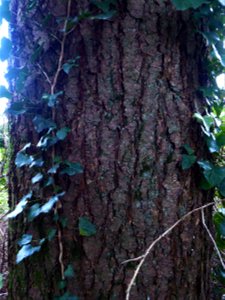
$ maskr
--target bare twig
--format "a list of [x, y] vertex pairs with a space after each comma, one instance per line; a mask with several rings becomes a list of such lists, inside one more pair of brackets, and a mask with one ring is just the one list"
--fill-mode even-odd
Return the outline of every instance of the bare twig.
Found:
[[223, 260], [222, 256], [219, 249], [218, 248], [214, 239], [207, 225], [206, 226], [204, 211], [205, 210], [201, 209], [202, 221], [202, 223], [206, 230], [215, 248], [217, 254], [219, 258], [221, 264], [224, 270], [225, 270], [225, 264]]
[[[61, 49], [56, 72], [51, 83], [51, 95], [54, 95], [59, 76], [60, 73], [62, 69], [63, 59], [64, 59], [65, 45], [67, 35], [67, 30], [68, 20], [70, 16], [71, 10], [71, 6], [72, 0], [68, 0], [67, 7], [67, 16], [66, 16], [63, 28], [63, 37], [61, 43]], [[58, 258], [61, 270], [61, 277], [63, 281], [65, 278], [65, 268], [63, 260], [63, 251], [62, 232], [60, 224], [58, 222], [57, 226], [58, 238], [59, 252], [59, 256]], [[57, 214], [58, 211], [61, 207], [61, 203], [59, 200], [56, 205], [54, 213]], [[56, 119], [56, 110], [53, 106], [52, 111], [52, 120], [55, 121]], [[55, 147], [53, 147], [52, 150], [52, 162], [54, 165], [55, 151]]]
[[122, 263], [124, 264], [128, 262], [140, 260], [139, 264], [138, 265], [135, 270], [134, 274], [129, 283], [126, 293], [126, 300], [129, 300], [130, 298], [130, 294], [132, 286], [133, 286], [137, 276], [139, 272], [147, 257], [155, 245], [163, 238], [167, 235], [176, 227], [188, 217], [194, 213], [204, 209], [211, 206], [215, 204], [214, 202], [210, 202], [210, 203], [194, 209], [186, 214], [177, 221], [163, 233], [156, 239], [152, 242], [143, 255], [136, 258], [127, 260]]
[[48, 75], [43, 69], [39, 63], [37, 63], [37, 65], [40, 70], [43, 74], [50, 86], [52, 85], [51, 81]]

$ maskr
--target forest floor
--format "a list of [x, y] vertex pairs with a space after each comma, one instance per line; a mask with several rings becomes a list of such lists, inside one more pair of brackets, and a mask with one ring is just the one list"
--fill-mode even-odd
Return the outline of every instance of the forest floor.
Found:
[[8, 267], [8, 223], [5, 219], [4, 221], [4, 215], [0, 215], [0, 299], [2, 300], [6, 300], [7, 298], [7, 285]]

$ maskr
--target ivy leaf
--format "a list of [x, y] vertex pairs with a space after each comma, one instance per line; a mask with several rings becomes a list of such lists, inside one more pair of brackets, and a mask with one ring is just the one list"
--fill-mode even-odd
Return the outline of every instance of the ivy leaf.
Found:
[[106, 0], [102, 1], [92, 0], [91, 2], [98, 8], [102, 10], [105, 14], [106, 13], [110, 10], [110, 5], [111, 5], [115, 6], [117, 1], [115, 0]]
[[66, 167], [59, 173], [62, 174], [68, 174], [66, 175], [72, 176], [74, 175], [83, 173], [83, 168], [81, 164], [79, 163], [74, 163], [66, 161], [65, 164], [66, 162], [67, 167]]
[[54, 165], [48, 170], [48, 174], [56, 174], [57, 171], [60, 166], [60, 164], [56, 164]]
[[211, 170], [204, 170], [204, 172], [203, 173], [206, 179], [210, 184], [210, 185], [215, 186], [219, 186], [221, 182], [225, 179], [225, 167], [213, 166]]
[[41, 205], [40, 212], [41, 213], [47, 213], [52, 209], [56, 202], [58, 202], [59, 198], [58, 196], [55, 196], [51, 197], [42, 207]]
[[198, 163], [200, 167], [204, 169], [205, 171], [212, 170], [213, 166], [209, 161], [200, 160], [196, 163]]
[[62, 95], [64, 92], [62, 91], [60, 91], [52, 95], [50, 94], [44, 94], [42, 97], [43, 100], [47, 101], [49, 107], [54, 107], [57, 102], [58, 97]]
[[206, 140], [209, 151], [212, 153], [218, 152], [220, 149], [219, 145], [218, 145], [216, 140], [214, 138], [210, 137], [209, 136]]
[[43, 178], [43, 174], [39, 173], [37, 173], [31, 180], [33, 184], [34, 184], [41, 181]]
[[220, 41], [212, 45], [214, 52], [216, 56], [220, 61], [223, 67], [224, 65], [225, 67], [225, 48], [224, 50], [223, 40]]
[[97, 231], [96, 228], [95, 224], [91, 223], [87, 217], [80, 217], [79, 220], [79, 232], [81, 236], [89, 237], [95, 235]]
[[108, 20], [115, 16], [117, 12], [118, 11], [112, 10], [110, 11], [108, 11], [102, 14], [99, 14], [91, 17], [92, 20]]
[[0, 289], [4, 288], [3, 287], [3, 275], [4, 274], [0, 273]]
[[213, 221], [215, 225], [217, 234], [221, 236], [225, 237], [225, 218], [224, 214], [223, 214], [220, 212], [216, 212], [213, 216]]
[[51, 241], [55, 236], [57, 232], [57, 230], [53, 228], [54, 229], [50, 229], [49, 233], [48, 231], [48, 236], [47, 237], [48, 241]]
[[188, 155], [184, 154], [183, 156], [182, 154], [182, 169], [185, 170], [189, 169], [192, 165], [196, 162], [197, 158], [195, 155]]
[[218, 184], [218, 189], [220, 193], [224, 198], [225, 194], [225, 178], [224, 181], [223, 179], [219, 185]]
[[36, 246], [34, 247], [29, 244], [27, 245], [22, 246], [22, 247], [17, 254], [16, 261], [17, 264], [21, 262], [21, 261], [37, 252], [39, 252], [41, 248], [41, 246]]
[[61, 193], [56, 195], [50, 198], [45, 204], [40, 207], [40, 213], [47, 213], [52, 209], [56, 202], [58, 202], [60, 196], [61, 197], [66, 193], [64, 192]]
[[44, 187], [47, 187], [54, 184], [54, 181], [53, 177], [49, 177], [46, 182], [45, 181]]
[[80, 299], [76, 296], [71, 295], [69, 292], [67, 292], [61, 296], [53, 298], [55, 299], [53, 300], [78, 300]]
[[9, 107], [10, 108], [7, 108], [5, 112], [8, 114], [16, 116], [22, 114], [26, 112], [27, 110], [24, 103], [22, 102], [14, 102], [16, 103], [11, 103]]
[[56, 132], [56, 135], [59, 140], [64, 140], [69, 132], [71, 131], [70, 128], [66, 127], [62, 128]]
[[80, 58], [78, 55], [75, 59], [71, 59], [66, 62], [66, 63], [62, 65], [63, 71], [67, 74], [69, 74], [70, 70], [74, 67], [77, 67], [78, 65], [78, 61]]
[[8, 22], [10, 22], [11, 18], [11, 14], [10, 12], [9, 5], [10, 1], [8, 0], [2, 0], [2, 3], [0, 7], [0, 26], [2, 22], [2, 19], [4, 19]]
[[1, 85], [0, 88], [0, 98], [4, 98], [11, 99], [12, 98], [12, 94], [8, 91], [9, 90], [5, 88], [7, 87]]
[[11, 53], [12, 45], [12, 43], [9, 38], [3, 37], [1, 40], [0, 56], [0, 60], [3, 61], [7, 60], [9, 57]]
[[37, 145], [37, 147], [43, 148], [47, 148], [46, 149], [52, 146], [58, 142], [58, 139], [55, 137], [53, 137], [49, 135], [44, 135], [46, 136], [42, 136], [39, 141]]
[[32, 205], [30, 208], [28, 216], [28, 220], [31, 221], [41, 213], [40, 208], [40, 204], [36, 203], [37, 204]]
[[183, 148], [184, 148], [189, 155], [190, 155], [194, 154], [194, 150], [187, 144], [184, 144]]
[[70, 278], [74, 277], [74, 270], [72, 265], [71, 264], [69, 265], [68, 266], [65, 271], [64, 274], [66, 278]]
[[56, 127], [55, 121], [54, 123], [51, 119], [46, 119], [41, 116], [36, 116], [33, 120], [34, 125], [37, 132], [39, 133], [46, 129], [55, 129]]
[[7, 219], [16, 217], [18, 215], [23, 211], [26, 206], [28, 202], [28, 198], [29, 200], [32, 196], [33, 194], [34, 193], [30, 192], [29, 193], [22, 197], [22, 198], [19, 203], [18, 203], [13, 211], [7, 215]]
[[30, 168], [34, 167], [34, 166], [38, 167], [42, 167], [44, 165], [44, 161], [41, 159], [37, 159], [35, 160], [30, 164]]
[[175, 6], [177, 10], [186, 10], [190, 8], [194, 8], [195, 9], [201, 6], [202, 4], [207, 3], [208, 3], [208, 0], [172, 0], [172, 2]]
[[21, 167], [28, 165], [30, 165], [33, 161], [34, 160], [33, 156], [21, 153], [22, 152], [18, 152], [16, 156], [15, 162], [16, 166], [20, 168]]
[[21, 246], [28, 244], [32, 241], [32, 235], [28, 234], [23, 234], [22, 238], [18, 241], [18, 245]]

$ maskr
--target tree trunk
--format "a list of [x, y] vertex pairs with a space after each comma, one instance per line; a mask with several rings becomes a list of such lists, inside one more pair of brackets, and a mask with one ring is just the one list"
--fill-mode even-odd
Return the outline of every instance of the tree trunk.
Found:
[[[17, 265], [14, 258], [18, 249], [17, 241], [23, 233], [31, 233], [40, 238], [54, 225], [53, 215], [42, 216], [32, 223], [27, 222], [26, 213], [11, 221], [9, 248], [10, 262], [9, 299], [53, 299], [66, 291], [59, 289], [60, 273], [59, 253], [63, 251], [63, 267], [73, 266], [75, 277], [68, 279], [67, 291], [83, 300], [124, 299], [127, 286], [134, 272], [135, 263], [121, 265], [123, 261], [143, 254], [149, 244], [187, 212], [208, 202], [211, 196], [199, 189], [200, 174], [197, 166], [185, 171], [181, 167], [182, 145], [189, 144], [199, 155], [203, 153], [204, 143], [200, 134], [199, 126], [193, 119], [193, 113], [202, 108], [205, 101], [196, 93], [204, 79], [202, 60], [204, 53], [204, 45], [196, 30], [192, 12], [177, 12], [169, 1], [153, 0], [127, 0], [116, 3], [117, 15], [108, 20], [98, 20], [84, 19], [67, 37], [64, 61], [79, 56], [78, 66], [73, 68], [68, 76], [62, 71], [56, 89], [65, 91], [56, 110], [57, 125], [71, 127], [68, 138], [57, 146], [55, 152], [70, 161], [82, 163], [84, 173], [73, 176], [55, 176], [66, 193], [62, 200], [59, 217], [67, 219], [66, 226], [61, 227], [62, 238], [61, 249], [57, 238], [42, 247], [41, 251]], [[200, 213], [195, 213], [155, 246], [141, 270], [131, 294], [131, 300], [146, 299], [208, 299], [209, 292], [210, 260], [211, 247], [202, 227]], [[50, 90], [44, 72], [52, 79], [60, 53], [59, 43], [49, 33], [60, 36], [55, 19], [66, 15], [66, 1], [44, 0], [31, 10], [26, 9], [31, 1], [13, 0], [12, 5], [13, 14], [12, 35], [15, 57], [13, 63], [16, 67], [27, 66], [29, 75], [26, 81], [24, 95], [44, 114], [49, 114], [43, 107], [42, 94]], [[11, 118], [11, 130], [13, 150], [10, 177], [10, 204], [12, 209], [30, 187], [30, 172], [28, 168], [16, 169], [14, 163], [16, 153], [29, 141], [35, 146], [39, 138], [33, 127], [31, 115], [25, 114]], [[78, 227], [80, 217], [86, 216], [97, 228], [96, 234], [89, 237], [80, 235]], [[97, 14], [96, 7], [88, 1], [73, 1], [72, 18], [85, 9]], [[43, 45], [41, 54], [33, 63], [30, 57], [38, 43]], [[42, 184], [36, 186], [42, 196]], [[210, 210], [205, 213], [210, 219]], [[48, 24], [43, 25], [44, 17]], [[51, 158], [47, 152], [44, 157]], [[22, 47], [23, 51], [16, 51]]]

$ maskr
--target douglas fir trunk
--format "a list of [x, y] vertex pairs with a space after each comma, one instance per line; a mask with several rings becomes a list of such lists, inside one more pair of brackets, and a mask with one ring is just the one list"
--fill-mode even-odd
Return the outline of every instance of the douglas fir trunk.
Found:
[[[204, 54], [204, 46], [194, 24], [192, 12], [177, 12], [168, 0], [86, 1], [72, 1], [68, 28], [62, 30], [67, 12], [68, 1], [44, 0], [36, 1], [12, 0], [12, 39], [14, 56], [11, 61], [12, 66], [23, 72], [24, 76], [11, 81], [11, 90], [18, 91], [18, 79], [23, 86], [20, 92], [14, 92], [13, 102], [23, 101], [27, 111], [23, 114], [10, 118], [13, 151], [10, 175], [10, 204], [12, 209], [32, 187], [34, 196], [27, 205], [35, 204], [37, 198], [44, 203], [51, 192], [51, 187], [46, 188], [42, 180], [32, 185], [30, 179], [34, 174], [28, 166], [16, 168], [14, 161], [17, 153], [26, 143], [31, 142], [30, 154], [34, 153], [41, 134], [34, 130], [33, 119], [37, 116], [54, 120], [59, 128], [70, 127], [67, 138], [41, 153], [47, 166], [51, 159], [60, 156], [71, 172], [71, 162], [81, 164], [84, 172], [74, 175], [67, 171], [60, 175], [61, 164], [53, 176], [55, 181], [66, 193], [50, 214], [42, 214], [31, 222], [27, 217], [27, 209], [10, 222], [9, 253], [10, 260], [9, 299], [51, 300], [60, 295], [65, 297], [55, 299], [78, 299], [83, 300], [124, 299], [127, 286], [134, 272], [137, 261], [126, 265], [120, 264], [125, 260], [142, 255], [150, 243], [187, 212], [208, 202], [209, 196], [199, 189], [200, 174], [197, 166], [185, 171], [180, 167], [184, 144], [190, 145], [198, 154], [202, 153], [204, 145], [197, 125], [193, 118], [193, 113], [202, 108], [205, 103], [196, 92], [203, 83], [203, 73], [202, 62]], [[200, 213], [195, 213], [155, 246], [143, 266], [131, 293], [131, 300], [164, 299], [208, 299], [210, 268], [210, 249], [207, 237], [202, 227]], [[31, 234], [38, 240], [55, 231], [55, 237], [41, 246], [41, 251], [17, 264], [15, 262], [17, 252], [20, 248], [17, 243], [22, 234]], [[56, 106], [46, 108], [44, 93], [51, 93], [50, 84], [54, 78], [60, 58], [71, 67], [69, 74], [61, 70], [54, 90], [61, 91]], [[66, 35], [63, 54], [61, 46]], [[38, 170], [42, 173], [45, 167], [38, 166]]]

